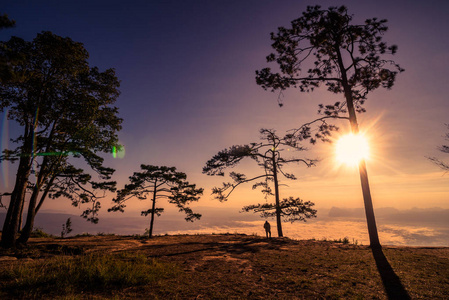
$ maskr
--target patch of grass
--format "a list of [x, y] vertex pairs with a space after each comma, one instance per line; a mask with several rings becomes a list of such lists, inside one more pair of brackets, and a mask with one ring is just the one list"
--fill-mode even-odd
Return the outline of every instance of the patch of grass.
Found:
[[[350, 241], [348, 237], [344, 237], [344, 238], [335, 239], [331, 240], [326, 238], [321, 239], [320, 241], [327, 242], [341, 243], [345, 245], [351, 244], [350, 243]], [[357, 239], [356, 241], [353, 237], [352, 242], [352, 244], [357, 246], [359, 243]], [[314, 241], [317, 239], [313, 238], [312, 241]], [[364, 244], [360, 243], [361, 246]]]
[[87, 232], [83, 232], [85, 233], [77, 234], [76, 233], [75, 237], [90, 237], [94, 235]]
[[100, 236], [115, 236], [117, 235], [113, 233], [109, 233], [99, 232], [95, 235]]
[[172, 264], [159, 262], [140, 254], [123, 253], [118, 255], [93, 253], [72, 258], [56, 257], [45, 261], [22, 263], [1, 271], [0, 276], [1, 281], [9, 281], [8, 291], [11, 296], [29, 298], [56, 295], [70, 295], [88, 292], [97, 292], [110, 294], [128, 287], [135, 287], [154, 284], [161, 280], [177, 273], [177, 268]]
[[[279, 298], [288, 298], [292, 295], [298, 295], [298, 290], [305, 299], [327, 298], [332, 299], [358, 299], [362, 288], [366, 293], [368, 299], [372, 296], [377, 296], [375, 291], [381, 289], [374, 263], [369, 249], [331, 248], [325, 243], [308, 242], [307, 246], [298, 245], [295, 249], [281, 251], [277, 250], [265, 251], [259, 254], [260, 258], [254, 263], [254, 270], [270, 275], [264, 277], [265, 285], [278, 292]], [[362, 275], [376, 279], [375, 283], [365, 285], [363, 280], [359, 279]], [[359, 261], [366, 261], [370, 264], [361, 265]]]
[[45, 232], [44, 232], [42, 228], [33, 228], [35, 229], [31, 232], [30, 237], [35, 238], [48, 238], [53, 237], [52, 235]]
[[[134, 234], [130, 236], [132, 237], [130, 238], [137, 240], [148, 240], [150, 239], [148, 234]], [[158, 235], [153, 235], [152, 238], [154, 238], [158, 237]], [[167, 234], [166, 236], [168, 236]]]
[[344, 237], [343, 239], [341, 238], [337, 240], [337, 239], [332, 240], [337, 243], [341, 243], [347, 245], [345, 244], [349, 244], [349, 240], [348, 237]]
[[428, 249], [424, 248], [417, 251], [412, 248], [404, 248], [395, 249], [385, 249], [384, 252], [392, 267], [403, 280], [405, 286], [412, 296], [416, 295], [416, 298], [427, 299], [449, 299], [449, 257], [447, 253], [444, 249], [432, 248]]

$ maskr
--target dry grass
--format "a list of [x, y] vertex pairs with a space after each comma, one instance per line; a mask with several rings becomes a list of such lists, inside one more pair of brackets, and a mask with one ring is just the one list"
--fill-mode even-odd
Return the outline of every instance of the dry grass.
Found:
[[[31, 240], [27, 248], [16, 250], [2, 250], [0, 256], [19, 257], [14, 261], [0, 261], [1, 281], [0, 298], [16, 297], [31, 298], [38, 297], [68, 299], [104, 298], [131, 299], [366, 299], [383, 299], [394, 296], [395, 291], [403, 287], [412, 299], [449, 299], [449, 248], [428, 248], [388, 247], [383, 249], [390, 272], [385, 267], [385, 263], [379, 268], [369, 247], [322, 241], [295, 241], [284, 238], [265, 239], [261, 237], [241, 235], [182, 235], [177, 236], [159, 236], [150, 240], [119, 236], [90, 236], [64, 239], [46, 238]], [[26, 287], [27, 293], [18, 293], [17, 289], [24, 291], [25, 287], [16, 284], [24, 280], [24, 274], [13, 272], [14, 268], [41, 268], [45, 265], [62, 266], [67, 259], [78, 261], [72, 266], [81, 266], [83, 260], [93, 256], [103, 264], [111, 267], [107, 273], [112, 279], [95, 279], [95, 267], [90, 268], [94, 273], [86, 277], [86, 269], [74, 268], [69, 272], [75, 272], [69, 277], [80, 279], [64, 281], [56, 276], [55, 281], [37, 285], [38, 271]], [[122, 277], [129, 273], [126, 268], [141, 269], [153, 275], [145, 279], [138, 271], [136, 276], [141, 281], [125, 281]], [[385, 289], [383, 281], [389, 282], [391, 273], [397, 277], [397, 285], [390, 286]], [[48, 269], [47, 273], [56, 273], [57, 269]], [[84, 285], [75, 283], [84, 281]]]

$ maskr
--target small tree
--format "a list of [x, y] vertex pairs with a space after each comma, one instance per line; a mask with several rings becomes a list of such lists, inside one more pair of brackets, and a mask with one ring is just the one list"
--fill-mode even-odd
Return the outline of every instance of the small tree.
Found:
[[[325, 113], [326, 118], [337, 117], [343, 113], [347, 113], [353, 134], [357, 134], [359, 130], [356, 113], [365, 111], [363, 105], [367, 97], [368, 93], [379, 87], [389, 88], [393, 86], [397, 73], [404, 70], [393, 61], [380, 58], [386, 54], [395, 54], [397, 50], [397, 45], [388, 46], [382, 39], [382, 35], [387, 31], [386, 20], [367, 19], [364, 24], [352, 24], [352, 17], [345, 6], [323, 9], [319, 6], [308, 6], [306, 10], [301, 17], [292, 21], [290, 28], [279, 27], [277, 34], [271, 32], [272, 46], [275, 52], [267, 56], [267, 62], [275, 62], [279, 67], [279, 72], [273, 72], [269, 67], [256, 72], [256, 82], [265, 89], [270, 89], [274, 91], [281, 91], [291, 87], [297, 88], [302, 92], [309, 92], [324, 84], [330, 92], [344, 95], [345, 101], [339, 101], [331, 105], [320, 105], [320, 112]], [[380, 247], [365, 162], [363, 159], [359, 164], [359, 168], [371, 247]]]
[[[449, 171], [449, 164], [436, 158], [437, 157], [428, 157], [429, 161], [430, 160], [438, 166], [443, 170], [447, 172]], [[449, 145], [443, 145], [437, 148], [439, 149], [439, 150], [444, 153], [449, 154]], [[445, 138], [448, 142], [449, 140], [449, 133], [446, 133]], [[448, 128], [449, 130], [449, 124], [445, 124]]]
[[197, 219], [200, 219], [201, 214], [193, 213], [192, 209], [187, 206], [190, 202], [198, 201], [203, 192], [203, 188], [196, 188], [196, 184], [191, 184], [186, 180], [187, 176], [182, 172], [177, 172], [175, 167], [146, 165], [141, 164], [141, 172], [135, 172], [130, 178], [130, 184], [125, 185], [124, 189], [117, 191], [117, 197], [113, 200], [116, 204], [107, 211], [117, 211], [124, 212], [125, 202], [134, 197], [140, 200], [145, 200], [150, 193], [152, 204], [150, 209], [141, 212], [142, 216], [151, 216], [149, 234], [149, 238], [152, 238], [154, 219], [155, 215], [160, 216], [165, 208], [157, 208], [155, 203], [161, 199], [167, 199], [169, 203], [176, 205], [180, 211], [186, 214], [185, 220], [192, 222]]
[[72, 232], [72, 227], [71, 227], [72, 225], [71, 218], [69, 218], [67, 219], [65, 224], [62, 224], [61, 238], [63, 238], [71, 232]]
[[[240, 163], [243, 159], [248, 158], [253, 160], [264, 170], [263, 174], [248, 178], [243, 173], [230, 172], [229, 175], [234, 182], [224, 182], [222, 187], [213, 187], [212, 194], [220, 201], [226, 201], [235, 188], [241, 184], [261, 179], [263, 180], [253, 184], [253, 189], [261, 187], [265, 196], [275, 195], [275, 204], [269, 204], [250, 206], [243, 208], [244, 211], [275, 208], [275, 212], [278, 232], [278, 236], [283, 237], [281, 219], [282, 215], [288, 214], [289, 209], [293, 210], [296, 206], [300, 211], [301, 204], [298, 202], [280, 202], [279, 181], [279, 174], [283, 175], [286, 179], [296, 180], [295, 175], [284, 172], [283, 168], [285, 164], [294, 163], [302, 163], [309, 167], [314, 165], [317, 160], [297, 158], [284, 158], [281, 154], [282, 151], [290, 148], [298, 151], [302, 151], [306, 150], [295, 140], [291, 139], [290, 134], [283, 138], [278, 137], [274, 130], [262, 129], [260, 131], [263, 142], [246, 145], [234, 145], [227, 149], [221, 151], [206, 163], [206, 165], [203, 169], [203, 173], [213, 176], [213, 175], [224, 176], [224, 169], [235, 166]], [[271, 186], [272, 182], [274, 186], [274, 195]]]

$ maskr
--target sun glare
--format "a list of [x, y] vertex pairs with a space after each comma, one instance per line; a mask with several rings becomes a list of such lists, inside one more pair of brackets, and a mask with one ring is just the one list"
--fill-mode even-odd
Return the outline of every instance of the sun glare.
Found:
[[341, 137], [337, 140], [335, 149], [336, 153], [336, 160], [341, 163], [351, 166], [357, 166], [362, 159], [369, 159], [369, 147], [367, 139], [362, 135], [348, 134]]

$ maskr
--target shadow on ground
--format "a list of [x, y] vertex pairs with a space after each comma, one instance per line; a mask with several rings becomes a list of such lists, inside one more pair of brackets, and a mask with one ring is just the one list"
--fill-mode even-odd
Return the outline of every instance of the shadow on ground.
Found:
[[374, 258], [386, 292], [388, 299], [405, 299], [403, 300], [411, 299], [409, 294], [405, 289], [400, 279], [396, 274], [385, 256], [381, 248], [373, 248], [372, 251]]
[[168, 257], [173, 256], [179, 256], [201, 252], [214, 251], [224, 252], [238, 255], [248, 253], [257, 253], [264, 249], [278, 250], [279, 248], [288, 243], [292, 244], [291, 240], [276, 239], [254, 238], [239, 237], [235, 241], [231, 239], [226, 241], [218, 242], [198, 242], [196, 241], [180, 243], [155, 245], [149, 245], [148, 247], [153, 249], [160, 248], [164, 250], [164, 252], [160, 254], [154, 254], [153, 257], [159, 257], [164, 256]]

